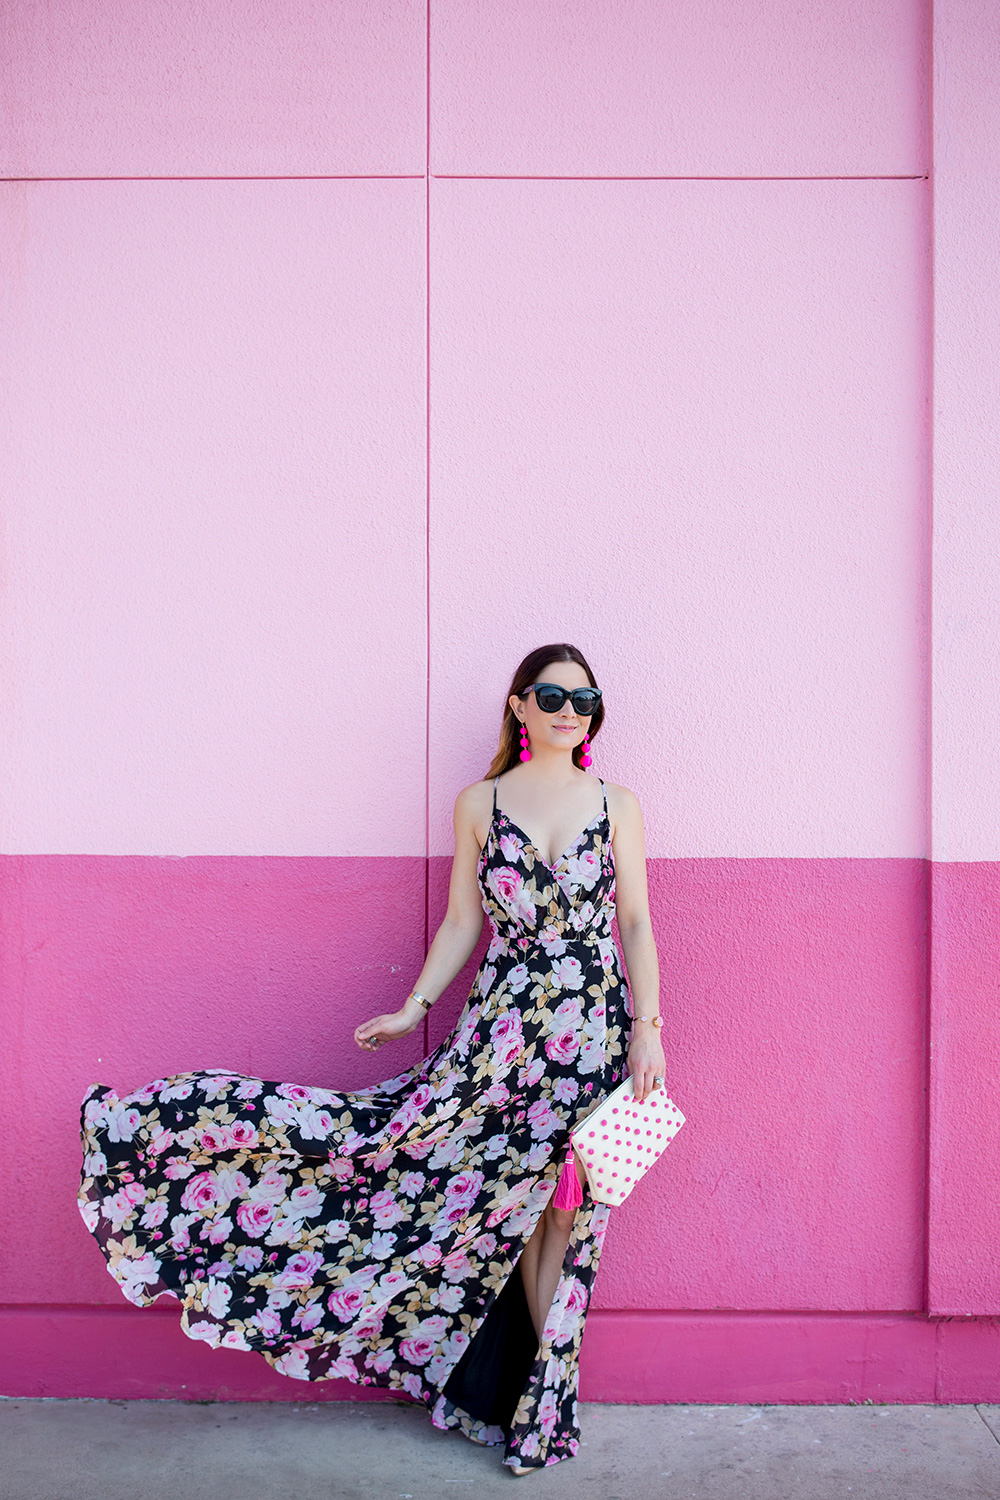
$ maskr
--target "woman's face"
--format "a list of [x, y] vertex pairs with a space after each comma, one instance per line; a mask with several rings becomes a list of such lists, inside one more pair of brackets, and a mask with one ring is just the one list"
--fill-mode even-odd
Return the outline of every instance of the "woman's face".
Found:
[[[512, 695], [509, 701], [515, 714], [526, 726], [531, 748], [549, 747], [570, 753], [583, 739], [590, 726], [591, 718], [577, 715], [571, 699], [567, 699], [556, 713], [546, 713], [538, 707], [535, 693], [531, 691], [524, 700]], [[577, 662], [552, 662], [538, 672], [535, 681], [553, 683], [570, 690], [592, 686], [584, 669]]]

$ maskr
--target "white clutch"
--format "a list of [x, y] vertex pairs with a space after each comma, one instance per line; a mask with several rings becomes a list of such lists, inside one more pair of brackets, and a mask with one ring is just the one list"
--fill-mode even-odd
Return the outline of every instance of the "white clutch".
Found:
[[570, 1132], [570, 1140], [584, 1167], [593, 1201], [620, 1205], [678, 1132], [686, 1119], [662, 1087], [654, 1089], [641, 1104], [634, 1100], [631, 1078], [627, 1078], [603, 1103]]

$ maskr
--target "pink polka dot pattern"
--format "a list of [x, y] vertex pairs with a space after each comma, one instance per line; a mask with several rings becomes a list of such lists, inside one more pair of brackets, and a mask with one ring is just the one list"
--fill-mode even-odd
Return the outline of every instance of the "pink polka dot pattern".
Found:
[[631, 1079], [627, 1079], [571, 1132], [572, 1143], [585, 1168], [591, 1195], [594, 1201], [617, 1206], [625, 1200], [636, 1184], [659, 1157], [685, 1121], [685, 1117], [660, 1086], [640, 1104], [634, 1099]]

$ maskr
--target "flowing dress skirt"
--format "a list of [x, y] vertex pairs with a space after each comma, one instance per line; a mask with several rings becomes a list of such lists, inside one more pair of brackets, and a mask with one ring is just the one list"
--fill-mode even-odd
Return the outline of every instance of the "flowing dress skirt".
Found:
[[183, 1331], [208, 1345], [256, 1352], [283, 1375], [308, 1382], [338, 1378], [394, 1390], [428, 1407], [435, 1426], [458, 1428], [478, 1442], [502, 1445], [504, 1463], [537, 1468], [573, 1455], [578, 1448], [577, 1386], [579, 1348], [610, 1209], [588, 1197], [576, 1211], [557, 1289], [539, 1341], [531, 1324], [517, 1262], [555, 1188], [567, 1156], [569, 1130], [623, 1079], [630, 1018], [627, 988], [610, 931], [615, 877], [605, 809], [551, 868], [494, 803], [494, 816], [479, 864], [479, 881], [493, 936], [456, 1027], [426, 1059], [377, 1086], [348, 1093], [210, 1069], [162, 1078], [124, 1096], [95, 1083], [83, 1099], [80, 1210], [126, 1299], [144, 1307], [166, 1292], [180, 1299]]

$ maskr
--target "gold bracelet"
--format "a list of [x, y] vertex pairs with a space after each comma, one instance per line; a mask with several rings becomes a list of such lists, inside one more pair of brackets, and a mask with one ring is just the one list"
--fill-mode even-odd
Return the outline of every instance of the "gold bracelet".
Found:
[[654, 1026], [662, 1028], [663, 1022], [662, 1018], [659, 1014], [653, 1017], [643, 1016], [634, 1016], [633, 1021], [651, 1021]]
[[429, 1011], [433, 1002], [428, 1001], [424, 996], [413, 990], [406, 999], [415, 999], [425, 1010]]

